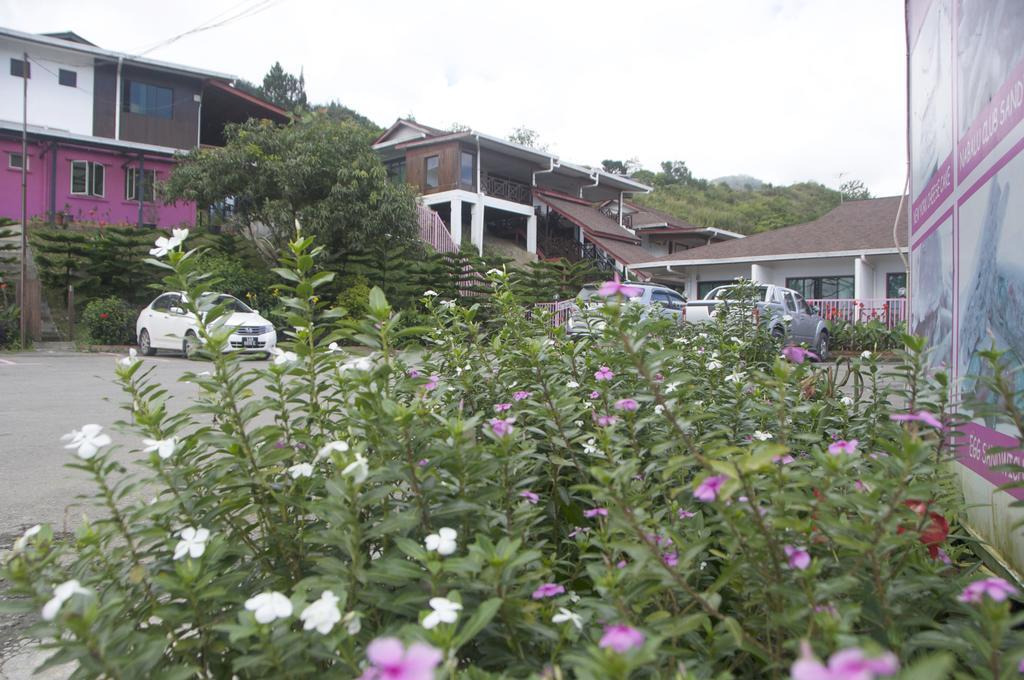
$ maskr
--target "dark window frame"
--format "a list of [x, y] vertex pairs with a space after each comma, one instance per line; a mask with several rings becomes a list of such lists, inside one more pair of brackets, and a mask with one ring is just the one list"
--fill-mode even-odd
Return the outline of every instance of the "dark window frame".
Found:
[[[785, 287], [796, 291], [808, 299], [853, 299], [855, 295], [855, 277], [851, 275], [827, 275], [823, 276], [805, 276], [787, 277]], [[827, 294], [825, 289], [826, 285], [834, 287], [835, 295]], [[845, 288], [849, 295], [843, 296], [839, 294]]]
[[[174, 89], [140, 80], [125, 79], [123, 84], [122, 103], [122, 111], [143, 116], [173, 120], [174, 116]], [[161, 91], [167, 93], [165, 102], [159, 101]], [[135, 91], [133, 100], [133, 88]], [[151, 94], [153, 99], [150, 103]]]
[[[424, 184], [426, 188], [438, 188], [440, 184], [440, 155], [427, 156], [424, 160]], [[431, 173], [433, 170], [433, 183], [431, 183]], [[431, 169], [431, 160], [435, 165]]]
[[31, 63], [23, 60], [11, 57], [10, 60], [10, 75], [14, 77], [31, 79]]
[[[21, 171], [22, 167], [24, 163], [26, 171], [31, 172], [31, 161], [30, 156], [26, 165], [25, 160], [19, 150], [15, 152], [8, 152], [8, 169]], [[22, 164], [14, 165], [14, 161], [15, 157], [21, 159]]]
[[[143, 179], [143, 203], [156, 203], [155, 186], [158, 178], [156, 170], [148, 168], [144, 170]], [[125, 201], [139, 201], [137, 190], [138, 174], [139, 168], [131, 167], [125, 169]], [[147, 177], [151, 178], [147, 183], [146, 179]]]
[[405, 158], [385, 162], [385, 167], [388, 178], [394, 183], [398, 184], [402, 184], [406, 183], [407, 167]]
[[59, 85], [73, 88], [77, 88], [77, 72], [69, 69], [60, 68], [58, 72], [58, 81]]
[[702, 300], [704, 299], [706, 295], [716, 288], [723, 286], [735, 284], [735, 280], [711, 280], [709, 281], [698, 281], [697, 292], [697, 299]]
[[[464, 150], [460, 150], [460, 185], [473, 188], [475, 186], [476, 168], [476, 156], [472, 152]], [[464, 175], [468, 169], [469, 179], [467, 181]], [[464, 164], [468, 156], [469, 162], [468, 167]]]

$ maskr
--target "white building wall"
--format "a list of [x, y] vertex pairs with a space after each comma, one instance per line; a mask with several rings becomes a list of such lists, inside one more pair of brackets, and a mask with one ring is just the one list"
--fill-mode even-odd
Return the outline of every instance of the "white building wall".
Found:
[[905, 273], [905, 268], [902, 259], [897, 255], [882, 255], [878, 256], [869, 256], [868, 259], [872, 266], [874, 273], [873, 289], [875, 298], [882, 298], [886, 297], [887, 284], [887, 274], [892, 273]]
[[[22, 43], [8, 39], [0, 39], [0, 120], [21, 122], [23, 117], [23, 81], [21, 77], [11, 75], [10, 59], [23, 59], [23, 53], [27, 51], [30, 59], [30, 76], [28, 84], [28, 123], [86, 135], [93, 135], [93, 105], [94, 75], [93, 58], [83, 54]], [[58, 75], [61, 68], [77, 72], [77, 87], [59, 85]]]

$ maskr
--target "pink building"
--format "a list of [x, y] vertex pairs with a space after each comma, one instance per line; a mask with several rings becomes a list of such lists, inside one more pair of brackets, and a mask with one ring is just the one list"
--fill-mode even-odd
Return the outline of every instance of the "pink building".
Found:
[[[222, 146], [225, 125], [258, 118], [285, 123], [289, 114], [277, 107], [231, 86], [234, 76], [191, 67], [166, 63], [102, 49], [73, 33], [35, 35], [0, 27], [0, 216], [21, 221], [21, 169], [27, 164], [27, 216], [51, 223], [80, 222], [168, 228], [196, 222], [196, 205], [188, 203], [163, 204], [155, 188], [170, 176], [179, 154], [200, 146]], [[27, 102], [28, 158], [22, 156], [23, 105]]]

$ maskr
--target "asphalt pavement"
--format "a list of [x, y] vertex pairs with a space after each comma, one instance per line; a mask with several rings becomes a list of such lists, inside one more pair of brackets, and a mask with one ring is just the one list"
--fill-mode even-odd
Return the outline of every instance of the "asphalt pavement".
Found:
[[[61, 436], [88, 423], [96, 423], [108, 428], [116, 421], [129, 419], [125, 408], [125, 395], [114, 379], [115, 362], [121, 355], [109, 354], [26, 352], [0, 354], [0, 538], [7, 537], [37, 523], [51, 523], [56, 531], [71, 531], [80, 524], [83, 511], [94, 517], [101, 513], [88, 502], [77, 498], [81, 494], [91, 495], [95, 488], [83, 471], [65, 468], [65, 463], [74, 460], [74, 452], [64, 449]], [[196, 392], [196, 387], [178, 380], [185, 371], [204, 371], [204, 363], [169, 354], [144, 359], [154, 367], [154, 377], [169, 391], [171, 408], [177, 403], [184, 407]], [[128, 449], [141, 445], [137, 434], [107, 430], [116, 443]], [[117, 455], [127, 463], [133, 456], [126, 450]]]

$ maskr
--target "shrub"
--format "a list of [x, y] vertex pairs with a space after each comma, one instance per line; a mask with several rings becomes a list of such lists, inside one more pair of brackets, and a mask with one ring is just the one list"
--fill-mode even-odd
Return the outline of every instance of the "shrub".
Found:
[[135, 340], [135, 325], [138, 314], [137, 310], [119, 298], [115, 297], [106, 297], [90, 301], [85, 307], [80, 318], [91, 342], [98, 344], [133, 344]]
[[836, 319], [828, 322], [831, 340], [831, 347], [836, 350], [860, 352], [865, 350], [876, 351], [889, 351], [901, 348], [903, 344], [903, 337], [906, 332], [906, 323], [901, 323], [891, 327], [879, 320], [875, 319], [864, 322], [854, 323], [840, 319]]
[[[116, 368], [131, 408], [132, 431], [152, 441], [134, 455], [143, 473], [124, 475], [123, 456], [97, 425], [72, 434], [73, 467], [95, 478], [101, 518], [85, 525], [70, 543], [56, 542], [49, 527], [20, 540], [5, 568], [12, 608], [44, 612], [36, 633], [58, 649], [54, 662], [76, 660], [86, 676], [384, 677], [416, 662], [428, 670], [414, 677], [684, 678], [784, 676], [800, 657], [805, 677], [830, 677], [817, 661], [845, 649], [844, 660], [871, 667], [857, 678], [912, 665], [916, 677], [1003, 677], [1024, 654], [1003, 582], [977, 582], [979, 562], [957, 537], [961, 505], [949, 466], [944, 373], [926, 379], [921, 341], [910, 338], [898, 370], [899, 394], [869, 358], [825, 366], [781, 361], [763, 330], [739, 313], [714, 325], [680, 326], [614, 300], [595, 312], [603, 323], [591, 338], [574, 339], [526, 314], [500, 273], [492, 302], [502, 323], [485, 336], [473, 306], [426, 302], [435, 323], [423, 353], [404, 355], [392, 350], [403, 339], [382, 292], [370, 291], [367, 317], [355, 331], [375, 348], [373, 356], [354, 359], [330, 347], [344, 332], [317, 293], [332, 277], [314, 268], [318, 252], [307, 238], [291, 245], [281, 297], [295, 340], [265, 369], [220, 352], [228, 339], [214, 327], [200, 329], [213, 361], [209, 372], [185, 376], [200, 391], [195, 408], [171, 409], [144, 361], [125, 359]], [[167, 288], [201, 294], [194, 259], [173, 251]], [[840, 370], [856, 374], [850, 394], [835, 390]], [[896, 422], [889, 400], [898, 397], [907, 409]], [[135, 487], [154, 491], [153, 501], [137, 501]]]
[[234, 296], [267, 315], [277, 302], [270, 288], [275, 282], [269, 269], [253, 260], [244, 260], [234, 256], [213, 251], [208, 251], [199, 258], [204, 272], [209, 275], [211, 280], [216, 282], [213, 286], [214, 290]]
[[369, 281], [365, 276], [358, 274], [349, 274], [340, 278], [338, 283], [340, 291], [337, 297], [337, 305], [345, 310], [347, 318], [362, 320], [368, 311], [368, 298], [370, 290]]

